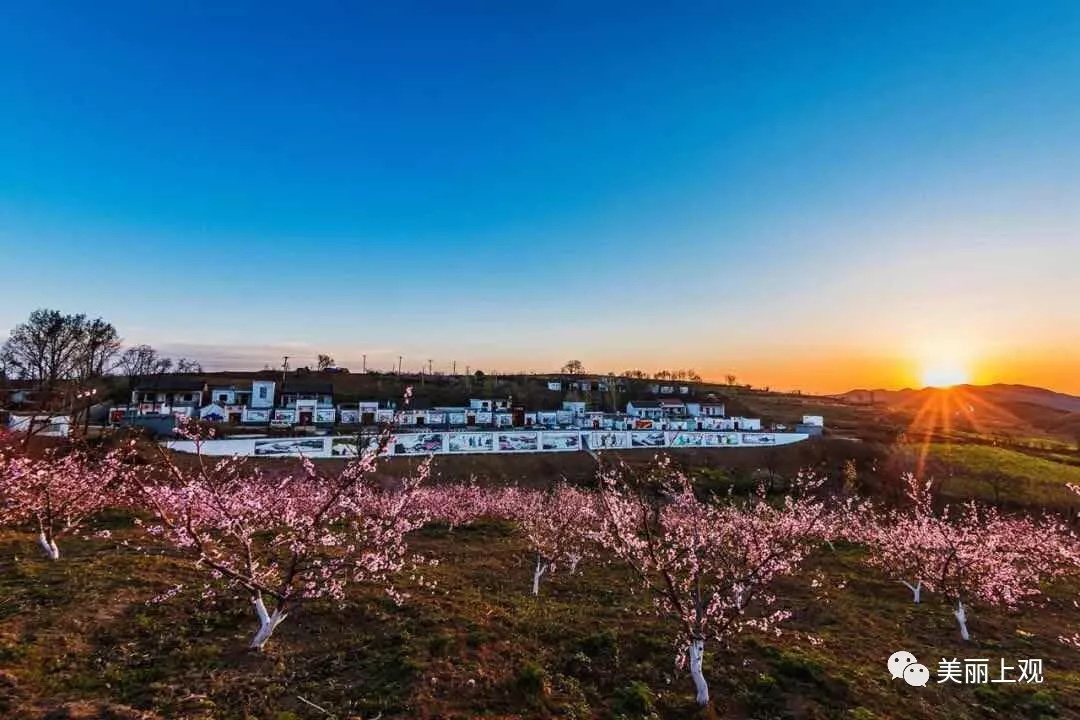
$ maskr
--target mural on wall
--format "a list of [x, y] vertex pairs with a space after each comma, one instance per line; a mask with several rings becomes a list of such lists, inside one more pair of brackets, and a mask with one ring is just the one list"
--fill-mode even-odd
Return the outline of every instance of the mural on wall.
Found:
[[215, 404], [211, 404], [204, 407], [200, 410], [200, 415], [201, 419], [211, 422], [223, 422], [226, 418], [225, 410], [219, 405]]
[[634, 430], [649, 430], [654, 428], [656, 424], [653, 420], [637, 419], [634, 422]]
[[579, 432], [542, 432], [541, 437], [543, 450], [577, 450], [581, 449], [581, 436]]
[[278, 409], [273, 411], [272, 419], [271, 422], [275, 424], [291, 424], [295, 422], [295, 411], [286, 409]]
[[254, 454], [261, 456], [282, 456], [301, 455], [325, 451], [325, 438], [309, 439], [255, 440], [254, 445]]
[[358, 410], [342, 410], [340, 413], [340, 420], [341, 424], [358, 424], [360, 420], [360, 414]]
[[316, 409], [314, 421], [317, 423], [334, 423], [336, 419], [336, 411], [332, 408], [324, 408], [320, 409]]
[[355, 457], [359, 455], [359, 440], [355, 437], [334, 437], [332, 440], [331, 455], [337, 457]]
[[[331, 455], [343, 457], [357, 457], [361, 448], [366, 452], [374, 452], [379, 443], [379, 437], [374, 437], [369, 434], [365, 434], [361, 436], [354, 435], [350, 436], [336, 436], [332, 438]], [[381, 454], [385, 456], [390, 454], [392, 449], [388, 443]]]
[[393, 453], [401, 455], [424, 455], [443, 451], [443, 433], [414, 433], [414, 434], [394, 435]]
[[742, 440], [744, 444], [770, 444], [775, 443], [776, 438], [772, 435], [760, 434], [742, 434]]
[[464, 432], [450, 433], [448, 437], [448, 451], [452, 453], [457, 452], [465, 453], [474, 452], [492, 452], [494, 449], [494, 434], [481, 432], [476, 433]]
[[663, 432], [635, 432], [631, 434], [631, 447], [663, 447], [665, 444], [665, 436]]
[[270, 414], [268, 410], [260, 410], [248, 409], [245, 414], [243, 420], [245, 422], [256, 422], [263, 423], [268, 422], [270, 418]]
[[672, 447], [699, 447], [705, 445], [705, 440], [702, 433], [696, 432], [675, 432], [673, 433], [668, 433], [668, 445]]
[[625, 432], [590, 432], [587, 437], [588, 447], [594, 450], [620, 448], [626, 448], [630, 446], [629, 441], [629, 434]]
[[538, 437], [536, 432], [520, 432], [518, 433], [507, 433], [498, 435], [498, 445], [499, 451], [538, 451]]

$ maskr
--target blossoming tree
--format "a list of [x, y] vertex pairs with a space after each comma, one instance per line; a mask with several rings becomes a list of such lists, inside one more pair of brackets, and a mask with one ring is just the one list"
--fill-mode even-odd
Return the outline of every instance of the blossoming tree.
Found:
[[[702, 669], [705, 640], [710, 636], [722, 642], [746, 628], [770, 629], [790, 613], [775, 609], [776, 597], [768, 590], [775, 579], [794, 573], [822, 540], [827, 513], [823, 504], [811, 495], [822, 483], [811, 476], [800, 476], [787, 496], [777, 503], [770, 502], [763, 487], [749, 499], [729, 498], [728, 503], [706, 502], [696, 499], [689, 477], [659, 465], [659, 492], [653, 495], [641, 485], [628, 488], [624, 472], [602, 472], [600, 497], [604, 523], [601, 541], [630, 566], [652, 598], [657, 614], [675, 620], [680, 628], [676, 640], [680, 668], [688, 661], [698, 704], [708, 705], [709, 691]], [[747, 614], [756, 605], [755, 616]]]
[[[180, 467], [173, 456], [162, 452], [164, 477], [140, 481], [141, 497], [157, 519], [148, 530], [195, 557], [198, 566], [208, 569], [213, 580], [248, 593], [260, 623], [250, 647], [261, 650], [279, 624], [303, 601], [326, 596], [341, 601], [349, 583], [373, 583], [381, 586], [398, 601], [400, 597], [391, 586], [391, 575], [407, 563], [405, 535], [427, 520], [422, 508], [415, 500], [417, 490], [428, 475], [429, 465], [424, 463], [415, 477], [403, 481], [398, 488], [386, 489], [373, 480], [370, 473], [391, 435], [384, 431], [379, 444], [334, 475], [322, 474], [310, 460], [302, 457], [299, 470], [274, 476], [252, 465], [248, 458], [232, 457], [210, 464], [201, 454], [201, 437], [189, 428], [181, 431], [196, 442], [196, 461], [191, 469]], [[220, 584], [207, 583], [206, 590], [211, 593]]]
[[38, 541], [46, 556], [52, 560], [60, 559], [59, 538], [80, 533], [89, 518], [114, 503], [132, 469], [127, 463], [134, 449], [129, 444], [107, 452], [95, 452], [85, 448], [49, 449], [42, 457], [34, 458], [12, 447], [0, 453], [0, 524], [11, 525], [34, 524], [38, 532]]
[[922, 589], [940, 593], [950, 605], [964, 641], [971, 639], [967, 624], [968, 602], [1013, 607], [1040, 594], [1040, 582], [1065, 570], [1059, 552], [1046, 552], [1061, 536], [1061, 528], [1052, 521], [1002, 515], [997, 509], [981, 507], [973, 502], [934, 509], [931, 481], [921, 482], [912, 474], [903, 476], [909, 501], [907, 508], [884, 514], [878, 522], [866, 525], [864, 540], [870, 549], [865, 562], [892, 575], [912, 591], [915, 603], [920, 602]]
[[596, 494], [560, 482], [548, 491], [526, 490], [514, 490], [508, 499], [511, 513], [537, 555], [532, 584], [532, 595], [538, 595], [541, 578], [546, 574], [555, 572], [558, 566], [564, 563], [568, 566], [570, 574], [575, 574], [579, 562], [590, 553], [598, 534], [599, 509]]

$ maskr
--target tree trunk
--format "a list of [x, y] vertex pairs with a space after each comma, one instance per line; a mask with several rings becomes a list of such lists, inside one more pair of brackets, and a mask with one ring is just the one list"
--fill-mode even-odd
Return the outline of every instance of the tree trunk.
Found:
[[581, 556], [576, 554], [570, 554], [568, 557], [570, 562], [570, 566], [569, 570], [571, 575], [575, 574], [578, 565], [581, 559]]
[[956, 610], [953, 611], [960, 628], [962, 639], [966, 641], [970, 641], [970, 637], [966, 623], [966, 614], [964, 606], [962, 602], [958, 601]]
[[287, 613], [282, 612], [281, 606], [275, 610], [273, 614], [268, 613], [261, 594], [257, 594], [254, 599], [255, 609], [260, 622], [260, 628], [251, 643], [250, 648], [261, 651], [277, 626], [287, 617]]
[[699, 705], [704, 706], [708, 704], [709, 700], [709, 693], [707, 684], [702, 671], [704, 640], [700, 638], [691, 641], [688, 649], [690, 672], [696, 688], [696, 700]]
[[919, 604], [921, 601], [921, 580], [917, 581], [917, 584], [914, 586], [907, 582], [902, 580], [901, 582], [913, 593], [913, 599], [915, 604]]
[[539, 592], [539, 585], [541, 577], [548, 570], [548, 565], [543, 562], [543, 558], [538, 555], [536, 567], [534, 571], [532, 590], [533, 596], [538, 596]]
[[47, 537], [45, 532], [40, 532], [38, 540], [39, 544], [43, 549], [47, 557], [51, 560], [58, 560], [60, 557], [60, 552], [56, 544], [54, 539]]

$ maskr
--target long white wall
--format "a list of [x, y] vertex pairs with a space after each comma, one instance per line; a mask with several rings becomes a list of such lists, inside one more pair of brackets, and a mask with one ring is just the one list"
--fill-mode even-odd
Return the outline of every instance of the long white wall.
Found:
[[[807, 440], [810, 435], [801, 433], [745, 432], [645, 431], [557, 431], [504, 430], [500, 431], [479, 431], [411, 433], [394, 434], [384, 455], [421, 456], [431, 454], [471, 454], [565, 452], [588, 450], [705, 447], [762, 447], [791, 444]], [[287, 438], [241, 438], [203, 441], [202, 454], [216, 456], [296, 457], [301, 455], [312, 458], [346, 457], [358, 455], [359, 446], [355, 436], [308, 437]], [[181, 440], [165, 442], [167, 448], [193, 454], [196, 450], [194, 441]]]

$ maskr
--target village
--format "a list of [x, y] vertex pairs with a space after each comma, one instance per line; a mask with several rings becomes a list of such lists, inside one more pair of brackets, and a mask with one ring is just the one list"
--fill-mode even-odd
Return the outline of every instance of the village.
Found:
[[[823, 433], [824, 417], [804, 414], [800, 423], [764, 425], [761, 419], [728, 412], [724, 398], [696, 383], [636, 382], [614, 377], [555, 376], [519, 379], [516, 385], [469, 382], [457, 394], [437, 396], [459, 398], [457, 403], [433, 401], [429, 394], [397, 399], [360, 399], [356, 391], [335, 391], [335, 382], [325, 374], [281, 373], [271, 380], [264, 376], [248, 380], [168, 374], [134, 380], [126, 403], [88, 396], [83, 406], [47, 415], [12, 413], [7, 422], [13, 430], [33, 429], [42, 435], [67, 436], [77, 429], [130, 427], [146, 430], [180, 452], [197, 450], [188, 440], [177, 439], [177, 425], [193, 421], [216, 428], [215, 439], [200, 443], [199, 451], [211, 455], [304, 455], [315, 458], [357, 454], [380, 428], [394, 428], [386, 454], [522, 452], [678, 447], [723, 447], [777, 445], [798, 442]], [[632, 383], [635, 389], [625, 403], [618, 402], [619, 393], [629, 391]], [[433, 390], [433, 379], [419, 379], [429, 391]], [[127, 393], [121, 389], [110, 393], [114, 400]], [[514, 387], [518, 395], [502, 392]]]
[[[167, 376], [133, 389], [131, 404], [111, 407], [109, 421], [115, 425], [161, 417], [178, 416], [238, 426], [262, 426], [291, 428], [328, 428], [338, 426], [368, 426], [389, 424], [414, 428], [437, 427], [486, 428], [526, 427], [569, 428], [599, 430], [651, 430], [762, 431], [761, 419], [726, 416], [724, 403], [710, 400], [692, 401], [663, 395], [689, 394], [691, 387], [654, 384], [651, 389], [659, 398], [630, 400], [622, 413], [593, 410], [585, 400], [564, 400], [559, 410], [537, 410], [515, 404], [512, 397], [471, 397], [467, 406], [418, 407], [423, 402], [367, 401], [336, 403], [332, 382], [295, 379], [279, 390], [279, 382], [266, 380], [212, 387], [206, 381]], [[821, 417], [807, 416], [792, 431], [813, 433], [824, 424]], [[561, 381], [548, 382], [548, 390], [562, 390]], [[604, 381], [595, 381], [600, 392], [607, 390]], [[577, 391], [583, 381], [576, 381], [576, 387], [567, 389]], [[784, 425], [773, 430], [788, 430]]]

